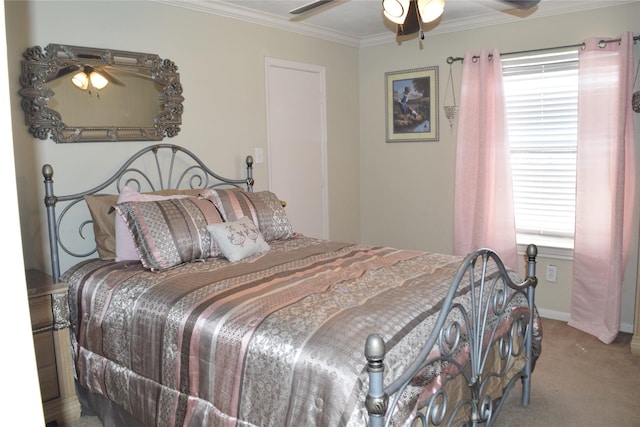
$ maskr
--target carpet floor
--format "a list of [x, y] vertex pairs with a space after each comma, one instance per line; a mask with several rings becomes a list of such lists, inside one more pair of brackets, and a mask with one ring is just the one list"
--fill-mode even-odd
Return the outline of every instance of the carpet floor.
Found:
[[[620, 333], [612, 344], [606, 345], [589, 335], [568, 326], [565, 322], [543, 319], [543, 350], [533, 375], [530, 406], [523, 407], [520, 403], [521, 389], [518, 383], [512, 390], [494, 427], [639, 427], [638, 412], [640, 405], [640, 356], [630, 355], [631, 334]], [[103, 427], [97, 417], [83, 416], [69, 427]]]
[[568, 326], [565, 322], [543, 319], [543, 350], [532, 377], [531, 403], [526, 407], [520, 405], [521, 390], [513, 389], [494, 427], [536, 427], [540, 426], [585, 427], [629, 427], [640, 426], [638, 411], [640, 407], [640, 356], [635, 356], [630, 353], [631, 334], [621, 332], [613, 343], [606, 345], [590, 335]]

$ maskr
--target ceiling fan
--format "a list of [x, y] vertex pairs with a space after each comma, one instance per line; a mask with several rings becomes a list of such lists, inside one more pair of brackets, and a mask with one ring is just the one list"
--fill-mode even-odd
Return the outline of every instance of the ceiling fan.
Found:
[[[428, 23], [437, 20], [443, 13], [445, 4], [445, 0], [382, 0], [383, 13], [386, 18], [397, 25], [397, 35], [408, 35], [420, 32], [422, 39], [424, 36], [421, 29], [421, 22]], [[494, 0], [518, 9], [525, 10], [534, 8], [541, 0]], [[298, 15], [306, 13], [335, 0], [314, 0], [309, 3], [289, 11], [290, 14]]]
[[52, 80], [55, 80], [64, 77], [68, 75], [72, 75], [71, 79], [74, 85], [83, 90], [89, 90], [89, 85], [93, 86], [96, 89], [102, 89], [109, 83], [120, 86], [124, 86], [123, 82], [117, 78], [111, 73], [107, 71], [108, 66], [102, 66], [86, 64], [73, 64], [60, 69], [57, 74]]
[[104, 58], [98, 55], [86, 54], [78, 54], [77, 59], [60, 68], [57, 73], [50, 81], [53, 81], [71, 75], [71, 80], [75, 86], [83, 90], [90, 90], [90, 86], [98, 90], [103, 88], [109, 84], [113, 84], [119, 86], [126, 86], [123, 82], [114, 75], [114, 72], [121, 73], [127, 73], [147, 78], [151, 77], [146, 74], [137, 72], [134, 68], [115, 67], [108, 64], [104, 64]]

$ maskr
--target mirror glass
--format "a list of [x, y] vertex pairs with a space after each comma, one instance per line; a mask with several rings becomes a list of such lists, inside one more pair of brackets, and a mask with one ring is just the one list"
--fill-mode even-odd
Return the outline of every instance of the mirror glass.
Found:
[[177, 68], [172, 61], [159, 59], [158, 55], [50, 44], [43, 50], [37, 46], [26, 51], [22, 62], [21, 91], [25, 120], [30, 132], [39, 139], [52, 139], [57, 142], [157, 140], [176, 135], [180, 131], [183, 96]]
[[[72, 83], [71, 76], [49, 82], [48, 87], [52, 89], [55, 95], [48, 103], [48, 108], [55, 110], [63, 117], [66, 124], [70, 127], [102, 127], [106, 126], [129, 127], [153, 127], [154, 120], [160, 111], [159, 97], [162, 93], [162, 87], [153, 81], [150, 75], [146, 78], [134, 75], [125, 75], [118, 78], [124, 85], [107, 84], [103, 89], [97, 90], [90, 88], [83, 90]], [[112, 72], [113, 76], [118, 76], [117, 72]]]

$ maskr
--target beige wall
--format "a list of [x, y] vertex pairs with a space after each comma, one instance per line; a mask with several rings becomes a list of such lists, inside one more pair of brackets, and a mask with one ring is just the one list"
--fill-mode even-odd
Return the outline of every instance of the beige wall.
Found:
[[[505, 52], [575, 44], [589, 37], [615, 37], [626, 31], [640, 32], [640, 3], [634, 4], [554, 17], [533, 19], [521, 22], [434, 36], [427, 35], [421, 43], [416, 39], [398, 45], [392, 44], [360, 49], [361, 191], [361, 235], [365, 243], [397, 246], [449, 253], [453, 251], [453, 196], [456, 141], [441, 108], [440, 113], [440, 140], [436, 142], [406, 143], [385, 143], [384, 92], [384, 72], [438, 65], [440, 73], [440, 105], [442, 105], [449, 69], [446, 58], [450, 56], [463, 56], [466, 51], [496, 48]], [[537, 300], [540, 308], [551, 316], [565, 318], [570, 308], [571, 261], [540, 256], [538, 277], [543, 277], [547, 263], [558, 265], [558, 283], [550, 284], [542, 280], [537, 292]], [[627, 269], [623, 295], [623, 327], [629, 330], [633, 323], [636, 268], [635, 247]], [[461, 62], [452, 66], [458, 97]], [[636, 44], [636, 59], [640, 54], [639, 48]], [[639, 125], [636, 134], [640, 134]]]
[[[57, 193], [64, 194], [85, 189], [84, 183], [95, 183], [111, 174], [113, 166], [146, 143], [98, 143], [70, 145], [32, 139], [24, 125], [18, 92], [19, 61], [26, 47], [56, 43], [155, 53], [178, 64], [186, 98], [182, 130], [176, 138], [165, 140], [191, 149], [225, 176], [241, 176], [244, 155], [253, 153], [254, 146], [266, 149], [264, 57], [271, 57], [326, 66], [327, 88], [330, 239], [344, 240], [452, 253], [453, 178], [454, 174], [455, 136], [440, 110], [440, 141], [385, 144], [384, 111], [384, 72], [438, 65], [440, 73], [440, 102], [441, 106], [448, 73], [447, 56], [462, 56], [466, 51], [496, 47], [504, 52], [571, 44], [592, 36], [614, 37], [627, 30], [640, 34], [640, 3], [560, 16], [428, 37], [423, 41], [413, 40], [358, 49], [317, 39], [152, 2], [105, 2], [11, 1], [5, 3], [14, 142], [22, 236], [27, 266], [45, 267], [48, 259], [40, 167], [47, 161], [54, 166]], [[559, 265], [557, 284], [542, 282], [538, 289], [538, 304], [543, 311], [555, 317], [567, 316], [570, 305], [571, 262], [543, 256], [538, 260], [541, 274], [548, 263]], [[633, 324], [637, 240], [627, 271], [623, 294], [623, 326]], [[265, 190], [268, 176], [265, 164], [255, 166], [256, 188]], [[454, 79], [459, 96], [460, 62], [454, 65]]]
[[[3, 425], [19, 425], [40, 426], [44, 425], [44, 416], [42, 410], [30, 318], [21, 243], [20, 228], [16, 226], [19, 221], [17, 199], [15, 166], [13, 160], [13, 146], [8, 142], [12, 140], [8, 69], [6, 54], [5, 32], [0, 33], [0, 112], [2, 119], [2, 127], [1, 134], [3, 141], [7, 142], [0, 147], [0, 179], [3, 184], [3, 218], [9, 226], [3, 230], [3, 244], [0, 250], [0, 256], [3, 261], [4, 281], [5, 285], [3, 298], [6, 304], [0, 312], [0, 324], [12, 326], [4, 328], [2, 333], [3, 341], [9, 344], [10, 351], [3, 351], [0, 355], [0, 375], [5, 385], [0, 392], [0, 409]], [[0, 10], [0, 19], [4, 28], [4, 10]], [[25, 411], [15, 410], [17, 408], [29, 408]]]
[[[44, 215], [41, 167], [46, 162], [53, 164], [56, 193], [61, 195], [81, 191], [107, 177], [114, 171], [113, 167], [146, 144], [141, 142], [62, 144], [32, 139], [24, 124], [18, 95], [20, 60], [27, 47], [54, 43], [154, 53], [178, 64], [185, 97], [182, 129], [178, 136], [164, 141], [185, 146], [200, 156], [215, 170], [225, 176], [241, 177], [243, 173], [243, 158], [257, 147], [267, 150], [264, 70], [265, 56], [318, 65], [326, 68], [328, 143], [330, 238], [348, 241], [359, 241], [359, 181], [358, 64], [357, 49], [313, 38], [231, 20], [217, 16], [147, 1], [71, 2], [45, 1], [11, 1], [5, 3], [10, 81], [12, 97], [14, 142], [25, 260], [30, 267], [47, 266], [46, 231]], [[268, 178], [266, 164], [255, 166], [256, 189], [266, 189]], [[71, 263], [63, 257], [63, 272]]]

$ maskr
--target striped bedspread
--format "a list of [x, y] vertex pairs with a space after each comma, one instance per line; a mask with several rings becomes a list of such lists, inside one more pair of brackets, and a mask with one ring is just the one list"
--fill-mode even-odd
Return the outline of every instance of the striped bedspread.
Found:
[[412, 361], [430, 332], [442, 300], [462, 259], [447, 255], [323, 241], [299, 236], [287, 241], [271, 243], [271, 251], [233, 264], [219, 258], [188, 264], [158, 273], [146, 272], [138, 262], [85, 261], [71, 268], [62, 278], [70, 283], [70, 301], [77, 380], [91, 392], [105, 395], [149, 426], [363, 426], [368, 422], [364, 403], [368, 382], [363, 351], [367, 335], [379, 332], [387, 342], [386, 380], [392, 380]]

